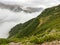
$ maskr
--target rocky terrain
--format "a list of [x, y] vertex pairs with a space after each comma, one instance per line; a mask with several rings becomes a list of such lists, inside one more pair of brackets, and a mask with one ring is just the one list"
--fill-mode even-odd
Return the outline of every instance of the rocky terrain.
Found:
[[[28, 42], [27, 41], [26, 45], [60, 45], [60, 41], [59, 41], [55, 40], [57, 41], [47, 42], [40, 44], [36, 44]], [[16, 43], [12, 42], [8, 44], [11, 45], [22, 45], [24, 44], [20, 42]]]

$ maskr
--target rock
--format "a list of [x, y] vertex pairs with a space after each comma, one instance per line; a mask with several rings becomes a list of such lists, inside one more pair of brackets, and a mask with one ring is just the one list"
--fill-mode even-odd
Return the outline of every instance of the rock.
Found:
[[13, 42], [9, 43], [9, 45], [16, 45], [14, 44], [16, 43]]

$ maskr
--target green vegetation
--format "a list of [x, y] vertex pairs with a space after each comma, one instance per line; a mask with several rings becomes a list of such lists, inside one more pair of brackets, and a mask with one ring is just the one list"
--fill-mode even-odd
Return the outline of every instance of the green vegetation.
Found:
[[7, 39], [0, 38], [0, 45], [9, 45], [7, 44], [11, 42], [11, 41]]
[[[58, 40], [60, 40], [60, 5], [57, 6], [45, 9], [39, 16], [28, 21], [23, 24], [19, 24], [12, 28], [10, 32], [8, 33], [10, 34], [9, 38], [8, 38], [10, 42], [24, 42], [22, 43], [26, 42], [37, 43], [39, 43], [37, 44], [49, 41]], [[2, 43], [2, 42], [1, 41], [1, 43]], [[5, 41], [5, 43], [6, 43], [6, 42]], [[8, 43], [8, 42], [7, 41], [7, 43]]]

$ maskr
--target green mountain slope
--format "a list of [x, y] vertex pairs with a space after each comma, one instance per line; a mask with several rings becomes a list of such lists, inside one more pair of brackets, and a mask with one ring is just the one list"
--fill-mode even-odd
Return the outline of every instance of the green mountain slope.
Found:
[[60, 5], [57, 6], [45, 9], [39, 16], [35, 18], [30, 20], [23, 24], [19, 24], [17, 25], [13, 28], [11, 30], [9, 33], [10, 34], [9, 38], [11, 39], [18, 38], [19, 40], [23, 39], [22, 40], [24, 39], [25, 42], [26, 40], [32, 42], [37, 43], [41, 43], [46, 41], [59, 40], [60, 38]]

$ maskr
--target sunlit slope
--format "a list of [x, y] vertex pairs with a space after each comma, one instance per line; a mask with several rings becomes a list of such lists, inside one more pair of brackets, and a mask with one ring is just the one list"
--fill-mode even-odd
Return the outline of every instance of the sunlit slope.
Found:
[[[10, 36], [8, 37], [13, 38], [22, 38], [27, 37], [28, 39], [28, 36], [30, 40], [28, 41], [34, 42], [34, 40], [37, 40], [37, 44], [39, 42], [40, 43], [41, 42], [54, 40], [59, 40], [60, 38], [60, 5], [57, 6], [45, 9], [39, 16], [35, 18], [30, 20], [23, 24], [19, 24], [10, 30], [12, 31], [9, 32]], [[32, 40], [32, 38], [33, 38], [33, 39]], [[43, 41], [41, 41], [41, 40], [42, 40]]]

